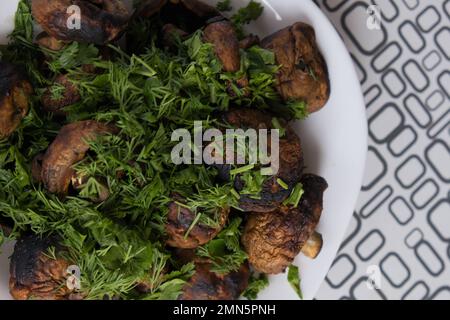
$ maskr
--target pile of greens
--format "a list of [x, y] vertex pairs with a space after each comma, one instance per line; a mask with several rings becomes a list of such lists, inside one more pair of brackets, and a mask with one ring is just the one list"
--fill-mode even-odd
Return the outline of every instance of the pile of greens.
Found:
[[[179, 40], [176, 51], [161, 50], [156, 44], [156, 32], [161, 26], [157, 19], [133, 21], [126, 32], [134, 41], [125, 49], [111, 45], [106, 48], [111, 58], [103, 60], [99, 48], [92, 45], [73, 42], [57, 53], [33, 44], [33, 21], [28, 3], [22, 0], [19, 5], [9, 45], [1, 48], [1, 59], [22, 67], [34, 88], [30, 111], [14, 134], [0, 143], [0, 217], [13, 222], [13, 231], [9, 238], [14, 239], [29, 231], [42, 236], [56, 235], [67, 249], [67, 254], [81, 269], [81, 292], [86, 299], [100, 299], [106, 297], [153, 299], [175, 299], [194, 270], [194, 264], [178, 265], [164, 245], [164, 225], [171, 194], [177, 193], [187, 199], [186, 205], [197, 214], [196, 222], [214, 226], [219, 222], [211, 212], [220, 207], [237, 207], [239, 195], [230, 183], [217, 183], [217, 169], [201, 165], [177, 166], [170, 161], [170, 153], [174, 144], [170, 138], [173, 130], [181, 128], [192, 129], [194, 120], [202, 120], [205, 129], [220, 125], [217, 115], [232, 106], [252, 106], [260, 108], [276, 108], [292, 117], [304, 117], [306, 107], [300, 102], [281, 107], [280, 98], [275, 89], [275, 74], [278, 69], [273, 54], [256, 46], [242, 51], [242, 70], [237, 73], [224, 73], [211, 45], [202, 42], [202, 34], [200, 30], [183, 41]], [[120, 134], [104, 136], [92, 142], [88, 156], [74, 167], [79, 174], [91, 177], [79, 194], [62, 199], [49, 193], [31, 177], [31, 164], [34, 158], [45, 151], [64, 124], [87, 119], [113, 123], [120, 129]], [[237, 269], [247, 258], [240, 245], [242, 217], [234, 213], [227, 225], [215, 239], [197, 250], [197, 254], [212, 260], [214, 272], [226, 273]], [[64, 87], [54, 85], [52, 80], [58, 74], [66, 74], [81, 93], [81, 101], [65, 109], [67, 117], [63, 120], [41, 110], [40, 98], [49, 86], [55, 100], [64, 93]], [[252, 1], [247, 9], [242, 9], [231, 19], [242, 33], [242, 25], [257, 17], [263, 9]], [[245, 296], [252, 298], [268, 283], [265, 277], [254, 277]], [[248, 92], [233, 85], [231, 96], [229, 86], [245, 74], [249, 77]], [[93, 203], [90, 199], [97, 196], [104, 185], [109, 189], [110, 197], [102, 203]], [[139, 296], [134, 289], [137, 282], [150, 283], [150, 293]], [[85, 71], [85, 64], [95, 67], [95, 73]], [[249, 177], [254, 182], [261, 186], [262, 180]], [[6, 239], [0, 230], [0, 244]], [[229, 9], [225, 1], [222, 9]]]

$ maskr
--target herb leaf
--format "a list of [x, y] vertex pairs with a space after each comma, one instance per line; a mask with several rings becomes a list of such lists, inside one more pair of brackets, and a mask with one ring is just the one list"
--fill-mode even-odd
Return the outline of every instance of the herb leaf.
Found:
[[289, 283], [299, 297], [299, 298], [303, 300], [303, 296], [300, 285], [301, 285], [301, 281], [298, 267], [294, 265], [290, 265], [288, 269], [287, 278]]

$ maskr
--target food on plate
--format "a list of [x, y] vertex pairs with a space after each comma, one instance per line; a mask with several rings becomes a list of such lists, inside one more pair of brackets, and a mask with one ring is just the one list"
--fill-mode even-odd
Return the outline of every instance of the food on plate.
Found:
[[53, 51], [59, 51], [64, 48], [64, 46], [67, 44], [63, 41], [59, 40], [56, 38], [49, 35], [45, 32], [42, 32], [36, 36], [35, 42], [40, 46]]
[[70, 265], [68, 261], [61, 257], [52, 256], [49, 250], [52, 246], [56, 255], [60, 253], [61, 249], [57, 247], [57, 241], [52, 238], [42, 238], [32, 235], [28, 235], [18, 239], [15, 246], [13, 255], [11, 257], [9, 286], [11, 295], [18, 300], [40, 299], [49, 300], [58, 300], [67, 299], [71, 292], [66, 285], [67, 275], [67, 270]]
[[227, 72], [236, 72], [240, 70], [240, 60], [241, 62], [240, 53], [239, 40], [232, 24], [228, 21], [220, 21], [209, 24], [203, 31], [204, 37], [204, 41], [213, 44], [215, 53], [223, 65], [223, 70]]
[[277, 63], [282, 65], [277, 77], [278, 82], [277, 87], [279, 92], [286, 101], [293, 100], [305, 100], [308, 106], [308, 112], [311, 113], [318, 111], [325, 105], [329, 98], [330, 94], [330, 87], [327, 66], [323, 57], [316, 43], [314, 28], [306, 24], [298, 22], [269, 36], [262, 40], [262, 46], [274, 52], [276, 57]]
[[[303, 155], [300, 139], [290, 126], [285, 123], [285, 134], [280, 138], [279, 145], [279, 169], [277, 174], [269, 177], [262, 185], [261, 189], [260, 196], [256, 198], [252, 195], [241, 195], [239, 204], [241, 209], [245, 211], [258, 212], [271, 212], [280, 206], [289, 196], [302, 175], [304, 166]], [[241, 108], [232, 110], [224, 116], [225, 122], [236, 128], [240, 128], [245, 130], [250, 128], [257, 129], [274, 129], [273, 123], [275, 118], [271, 115], [262, 111]], [[236, 177], [235, 187], [238, 191], [246, 188], [246, 182], [239, 176]], [[280, 181], [283, 181], [284, 186], [280, 185]]]
[[[197, 0], [138, 0], [130, 16], [121, 1], [92, 0], [20, 1], [16, 14], [16, 26], [8, 45], [0, 48], [0, 244], [6, 239], [18, 240], [11, 260], [10, 293], [16, 299], [130, 299], [230, 300], [245, 297], [254, 299], [267, 283], [267, 275], [295, 269], [292, 263], [300, 252], [313, 259], [320, 254], [323, 242], [317, 227], [322, 210], [322, 200], [327, 184], [323, 178], [304, 173], [304, 156], [301, 141], [290, 122], [300, 120], [324, 106], [329, 94], [326, 65], [315, 43], [314, 30], [300, 22], [261, 41], [257, 35], [246, 34], [244, 26], [260, 16], [264, 8], [254, 0], [234, 13], [226, 11], [227, 1], [216, 8]], [[256, 146], [245, 140], [246, 131], [256, 130], [259, 139], [267, 138], [267, 150], [254, 150], [260, 161], [248, 163], [250, 153], [237, 163], [204, 161], [208, 148], [227, 137], [228, 128], [233, 132], [229, 137], [244, 136], [239, 148], [250, 150]], [[82, 10], [81, 29], [69, 29], [66, 22], [74, 17], [66, 9], [75, 4]], [[240, 155], [237, 148], [225, 154], [218, 148], [209, 154], [227, 161]], [[82, 287], [73, 287], [74, 276], [66, 272], [74, 266], [81, 272]], [[35, 38], [33, 24], [38, 24], [44, 31]], [[209, 140], [205, 138], [210, 130], [219, 136]], [[199, 121], [202, 129], [200, 141], [197, 130]]]
[[72, 105], [80, 100], [80, 95], [78, 90], [74, 84], [64, 75], [58, 75], [55, 79], [53, 84], [48, 88], [42, 96], [42, 106], [45, 111], [51, 112], [56, 114], [63, 115], [64, 113], [63, 108]]
[[[121, 0], [78, 0], [74, 1], [68, 0], [31, 0], [33, 17], [36, 21], [44, 30], [49, 35], [59, 40], [68, 41], [75, 41], [93, 43], [101, 45], [117, 39], [125, 28], [129, 18], [129, 14], [124, 4]], [[73, 6], [77, 6], [79, 12], [69, 9]], [[67, 26], [73, 21], [74, 25], [71, 29]], [[79, 26], [76, 26], [74, 19], [78, 19]]]
[[205, 244], [214, 238], [222, 229], [227, 221], [229, 212], [229, 208], [217, 208], [215, 214], [218, 215], [218, 226], [210, 226], [200, 223], [193, 225], [197, 215], [179, 201], [170, 202], [168, 209], [167, 222], [165, 227], [168, 238], [166, 243], [171, 247], [187, 249], [193, 249]]
[[114, 131], [114, 127], [98, 122], [89, 120], [72, 123], [62, 127], [57, 136], [47, 150], [42, 159], [41, 178], [44, 185], [49, 192], [61, 195], [67, 195], [73, 178], [76, 177], [76, 173], [72, 166], [84, 158], [89, 149], [88, 141], [94, 139], [99, 135], [111, 133]]
[[237, 270], [224, 275], [218, 274], [211, 271], [211, 265], [207, 262], [197, 262], [194, 275], [190, 279], [184, 286], [179, 300], [237, 300], [248, 286], [250, 274], [248, 265], [244, 264]]
[[[277, 274], [283, 272], [292, 263], [294, 259], [303, 249], [308, 252], [311, 257], [316, 257], [321, 248], [322, 239], [317, 239], [314, 232], [319, 221], [322, 211], [323, 193], [327, 187], [327, 183], [323, 178], [313, 175], [305, 174], [300, 181], [305, 191], [297, 207], [288, 206], [282, 206], [272, 212], [262, 214], [260, 213], [250, 213], [242, 238], [243, 243], [249, 258], [250, 264], [259, 272], [270, 274]], [[309, 248], [304, 248], [305, 244]]]
[[30, 97], [33, 90], [30, 83], [22, 74], [17, 67], [9, 63], [3, 62], [0, 61], [0, 140], [8, 137], [15, 131], [29, 111], [30, 105]]

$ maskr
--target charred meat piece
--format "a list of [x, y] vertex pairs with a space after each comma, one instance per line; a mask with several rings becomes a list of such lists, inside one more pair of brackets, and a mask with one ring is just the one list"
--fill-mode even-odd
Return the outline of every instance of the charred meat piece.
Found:
[[70, 264], [62, 258], [53, 259], [49, 257], [48, 250], [50, 246], [55, 246], [57, 255], [59, 249], [56, 245], [55, 239], [47, 238], [42, 239], [36, 236], [25, 236], [17, 241], [10, 263], [10, 279], [9, 284], [10, 292], [14, 299], [21, 300], [35, 299], [50, 300], [58, 300], [67, 299], [71, 292], [67, 287], [65, 283], [68, 275], [67, 270]]
[[94, 139], [99, 135], [111, 133], [115, 133], [115, 127], [94, 121], [80, 121], [64, 126], [60, 131], [55, 139], [46, 151], [42, 161], [42, 167], [41, 178], [46, 188], [49, 192], [58, 194], [63, 196], [67, 195], [72, 178], [76, 175], [72, 166], [83, 159], [89, 149], [88, 141]]
[[135, 14], [140, 17], [147, 18], [151, 17], [160, 12], [163, 7], [168, 3], [168, 0], [143, 0], [139, 6], [136, 10]]
[[195, 213], [185, 207], [181, 206], [175, 202], [169, 203], [169, 210], [167, 218], [167, 222], [165, 228], [168, 238], [166, 242], [170, 246], [176, 248], [191, 249], [196, 248], [212, 240], [223, 228], [227, 221], [229, 212], [229, 208], [218, 209], [220, 227], [216, 228], [204, 225], [199, 222], [192, 228], [191, 227], [196, 217]]
[[[47, 34], [59, 40], [92, 43], [100, 45], [114, 40], [118, 38], [127, 25], [129, 13], [121, 0], [32, 0], [32, 13], [34, 18]], [[80, 10], [79, 29], [75, 24], [73, 29], [67, 26], [77, 17], [68, 8], [74, 5], [78, 6]]]
[[179, 298], [179, 300], [235, 300], [239, 298], [242, 293], [248, 286], [249, 279], [250, 275], [249, 268], [247, 264], [242, 265], [238, 271], [223, 275], [216, 274], [210, 271], [210, 264], [205, 262], [203, 263], [196, 263], [196, 270], [194, 274], [182, 290], [183, 292]]
[[215, 53], [223, 65], [223, 70], [227, 72], [236, 72], [240, 70], [240, 52], [239, 41], [233, 25], [228, 21], [220, 21], [209, 24], [204, 30], [204, 41], [213, 44]]
[[327, 187], [327, 182], [322, 178], [317, 176], [306, 174], [301, 180], [305, 192], [297, 208], [282, 206], [273, 212], [261, 214], [250, 214], [242, 238], [242, 242], [249, 257], [249, 261], [256, 271], [269, 274], [277, 274], [283, 272], [293, 261], [300, 252], [309, 239], [314, 235], [314, 231], [319, 221], [322, 210], [322, 206], [323, 194]]
[[312, 113], [318, 111], [325, 105], [329, 98], [330, 94], [330, 85], [326, 63], [317, 46], [314, 29], [309, 25], [302, 23], [298, 23], [281, 30], [262, 40], [262, 46], [274, 52], [276, 57], [277, 63], [281, 65], [281, 69], [277, 76], [278, 83], [277, 85], [279, 93], [286, 101], [295, 100], [301, 100], [307, 103], [308, 112]]
[[177, 38], [182, 39], [188, 36], [188, 33], [172, 24], [167, 24], [163, 26], [162, 31], [162, 40], [163, 46], [167, 48], [171, 48], [175, 47], [176, 42]]
[[[256, 212], [269, 212], [275, 210], [290, 194], [292, 190], [300, 179], [303, 171], [303, 154], [300, 140], [296, 133], [285, 123], [286, 132], [284, 136], [280, 137], [279, 146], [279, 170], [277, 174], [267, 179], [263, 185], [260, 199], [255, 199], [249, 196], [241, 195], [239, 206], [245, 211]], [[233, 127], [243, 129], [273, 129], [272, 118], [268, 113], [252, 109], [234, 109], [225, 115], [224, 120]], [[278, 178], [287, 184], [288, 188], [284, 188], [277, 182]], [[236, 184], [237, 190], [242, 189], [238, 180]], [[270, 138], [268, 138], [268, 148], [270, 153]], [[223, 167], [218, 169], [224, 171]]]
[[36, 38], [35, 42], [40, 46], [53, 51], [59, 51], [63, 49], [66, 44], [64, 41], [61, 41], [51, 36], [50, 36], [45, 32], [41, 32]]
[[[65, 75], [60, 75], [56, 77], [56, 78], [52, 87], [47, 88], [43, 95], [41, 100], [43, 108], [45, 111], [57, 114], [58, 115], [63, 115], [65, 114], [63, 110], [64, 108], [73, 104], [79, 101], [81, 97], [77, 88]], [[51, 92], [56, 89], [58, 92]]]
[[248, 49], [256, 45], [259, 45], [260, 43], [260, 39], [257, 35], [251, 34], [249, 35], [240, 41], [240, 48], [243, 49]]
[[165, 25], [166, 24], [172, 24], [189, 33], [195, 32], [206, 25], [208, 21], [217, 17], [222, 17], [220, 13], [214, 7], [197, 0], [144, 0], [135, 12], [135, 16], [139, 17], [148, 18], [158, 14]]
[[0, 233], [7, 237], [10, 235], [13, 229], [14, 221], [12, 221], [12, 220], [0, 217]]
[[0, 60], [0, 140], [9, 137], [17, 128], [28, 112], [29, 108], [29, 100], [33, 90], [31, 85], [19, 71], [16, 67], [8, 63], [2, 62]]

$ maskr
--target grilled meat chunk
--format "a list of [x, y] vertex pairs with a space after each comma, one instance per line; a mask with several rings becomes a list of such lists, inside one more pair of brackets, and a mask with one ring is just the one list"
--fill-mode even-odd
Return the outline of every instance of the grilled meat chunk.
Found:
[[314, 29], [308, 25], [300, 22], [281, 30], [270, 36], [262, 40], [262, 46], [274, 52], [276, 57], [277, 63], [282, 66], [277, 76], [277, 87], [280, 94], [286, 101], [295, 100], [301, 100], [306, 102], [308, 112], [312, 113], [318, 111], [325, 105], [329, 98], [330, 94], [330, 87], [326, 63], [317, 46]]
[[178, 300], [237, 300], [243, 292], [248, 286], [250, 274], [248, 264], [243, 264], [239, 270], [225, 275], [220, 275], [210, 271], [211, 266], [206, 262], [197, 262], [195, 273], [184, 287], [183, 292]]
[[115, 133], [115, 127], [91, 120], [72, 123], [63, 127], [47, 150], [42, 161], [42, 165], [41, 178], [47, 190], [52, 193], [56, 193], [63, 196], [67, 195], [71, 181], [75, 176], [75, 172], [72, 166], [83, 159], [89, 148], [87, 141], [94, 139], [99, 135], [111, 133]]
[[[60, 75], [56, 77], [56, 78], [52, 87], [47, 88], [42, 97], [42, 105], [44, 110], [58, 115], [63, 115], [65, 114], [63, 110], [65, 106], [66, 107], [78, 102], [81, 98], [77, 87], [68, 79], [66, 75]], [[61, 92], [55, 94], [51, 89], [57, 87], [61, 88]]]
[[240, 70], [240, 49], [238, 37], [232, 24], [228, 21], [220, 21], [209, 24], [204, 30], [204, 41], [213, 44], [215, 53], [223, 65], [223, 70], [226, 72], [236, 72]]
[[[270, 212], [276, 209], [290, 194], [302, 175], [303, 169], [303, 154], [300, 140], [296, 133], [285, 123], [281, 123], [286, 127], [286, 132], [284, 136], [280, 137], [279, 164], [279, 170], [277, 174], [267, 179], [263, 184], [260, 199], [255, 199], [250, 196], [241, 195], [239, 206], [245, 211], [256, 212]], [[250, 128], [257, 129], [273, 129], [272, 118], [268, 113], [252, 109], [233, 109], [224, 116], [224, 120], [233, 127], [246, 130]], [[236, 187], [239, 191], [245, 187], [237, 178]], [[287, 184], [288, 188], [284, 189], [278, 182], [278, 178]], [[223, 176], [225, 169], [219, 168]], [[268, 138], [269, 150], [270, 152], [270, 138]]]
[[29, 108], [29, 100], [33, 90], [31, 85], [19, 71], [16, 67], [8, 63], [0, 61], [0, 140], [9, 137], [17, 128], [28, 112]]
[[189, 230], [196, 217], [195, 213], [185, 207], [179, 205], [175, 202], [169, 203], [169, 210], [167, 218], [167, 222], [165, 228], [168, 238], [166, 242], [170, 246], [176, 248], [193, 249], [205, 244], [214, 238], [223, 228], [227, 221], [229, 212], [229, 208], [224, 208], [218, 209], [219, 228], [204, 225], [199, 222], [190, 230]]
[[302, 177], [301, 181], [305, 192], [297, 208], [282, 206], [273, 212], [261, 214], [250, 214], [242, 237], [242, 242], [249, 257], [249, 261], [256, 271], [269, 274], [277, 274], [283, 272], [293, 261], [313, 234], [322, 212], [322, 206], [323, 194], [327, 187], [327, 183], [323, 178], [308, 174]]
[[11, 258], [10, 267], [10, 279], [9, 284], [10, 292], [14, 299], [21, 300], [35, 299], [50, 300], [58, 300], [67, 299], [71, 292], [65, 284], [68, 275], [66, 269], [70, 266], [69, 262], [62, 258], [53, 259], [49, 257], [48, 250], [50, 246], [55, 246], [57, 254], [60, 248], [57, 248], [55, 239], [47, 238], [42, 239], [36, 236], [25, 236], [18, 240], [15, 246], [14, 252]]
[[59, 51], [63, 49], [66, 44], [64, 41], [61, 41], [51, 36], [50, 36], [45, 32], [41, 32], [41, 33], [37, 35], [35, 42], [40, 46], [47, 49], [54, 51]]
[[201, 28], [211, 19], [222, 16], [214, 7], [197, 0], [144, 0], [134, 14], [139, 17], [148, 18], [155, 16], [157, 13], [165, 24], [172, 24], [189, 33], [194, 32]]
[[176, 42], [177, 38], [182, 39], [188, 36], [188, 33], [172, 24], [167, 24], [163, 26], [162, 31], [162, 40], [163, 46], [167, 48], [171, 48], [175, 47]]
[[[88, 43], [92, 43], [100, 45], [105, 44], [118, 38], [127, 25], [129, 14], [125, 6], [121, 0], [32, 0], [32, 13], [34, 18], [47, 34], [59, 40], [68, 41], [75, 41]], [[73, 5], [78, 6], [80, 10], [80, 27], [69, 28], [68, 25], [75, 17], [73, 12], [67, 10]]]
[[250, 34], [240, 41], [240, 48], [243, 49], [248, 49], [256, 45], [259, 45], [260, 43], [260, 39], [257, 35], [251, 34]]

